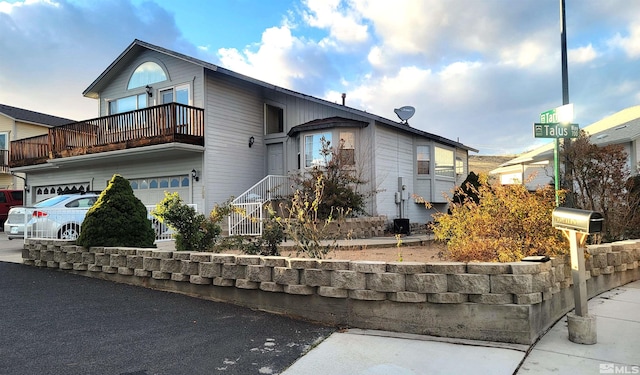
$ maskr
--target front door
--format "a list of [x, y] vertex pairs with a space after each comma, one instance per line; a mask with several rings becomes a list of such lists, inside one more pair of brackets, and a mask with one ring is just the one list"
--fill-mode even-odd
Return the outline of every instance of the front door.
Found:
[[283, 143], [276, 143], [272, 144], [267, 144], [267, 175], [277, 175], [281, 176], [284, 175], [284, 158]]

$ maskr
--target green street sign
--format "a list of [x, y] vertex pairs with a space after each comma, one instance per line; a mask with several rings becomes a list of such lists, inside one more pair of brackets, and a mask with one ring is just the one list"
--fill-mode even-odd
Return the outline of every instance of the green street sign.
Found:
[[534, 123], [534, 138], [579, 138], [580, 129], [578, 124], [549, 123]]
[[540, 115], [540, 119], [539, 123], [544, 124], [569, 123], [573, 121], [573, 104], [568, 104], [543, 112]]
[[557, 117], [556, 109], [552, 109], [547, 111], [540, 114], [540, 123], [543, 124], [547, 124], [556, 123], [558, 122]]

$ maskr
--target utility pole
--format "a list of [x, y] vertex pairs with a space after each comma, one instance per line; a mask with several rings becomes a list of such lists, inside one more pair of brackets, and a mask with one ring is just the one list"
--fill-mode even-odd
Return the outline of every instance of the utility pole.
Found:
[[[565, 105], [569, 104], [568, 68], [567, 55], [566, 25], [565, 0], [560, 0], [560, 20], [561, 42], [562, 90], [562, 104]], [[573, 196], [573, 176], [572, 169], [570, 165], [570, 161], [566, 152], [567, 148], [571, 145], [571, 138], [564, 138], [565, 157], [564, 170], [564, 186], [567, 190], [565, 205], [567, 207], [574, 207]], [[558, 144], [559, 140], [557, 138], [556, 143], [556, 150], [558, 150]], [[558, 190], [559, 181], [556, 181], [556, 190]], [[556, 168], [559, 168], [558, 164], [556, 161]], [[555, 155], [557, 161], [559, 155]], [[559, 177], [559, 173], [555, 175]]]

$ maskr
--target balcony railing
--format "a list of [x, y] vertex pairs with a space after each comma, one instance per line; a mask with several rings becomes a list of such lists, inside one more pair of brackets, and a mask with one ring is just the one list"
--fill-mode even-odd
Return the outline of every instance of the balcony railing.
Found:
[[173, 103], [162, 105], [60, 126], [49, 129], [48, 134], [32, 137], [11, 142], [10, 163], [11, 167], [30, 165], [43, 163], [50, 159], [81, 155], [174, 142], [204, 145], [204, 109]]

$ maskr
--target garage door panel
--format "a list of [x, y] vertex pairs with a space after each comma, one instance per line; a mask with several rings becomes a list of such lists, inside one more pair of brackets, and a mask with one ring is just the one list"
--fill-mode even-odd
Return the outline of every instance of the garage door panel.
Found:
[[78, 182], [80, 183], [64, 184], [56, 184], [44, 186], [40, 186], [32, 187], [35, 195], [35, 203], [51, 197], [58, 195], [67, 193], [82, 192], [90, 191], [90, 182]]

